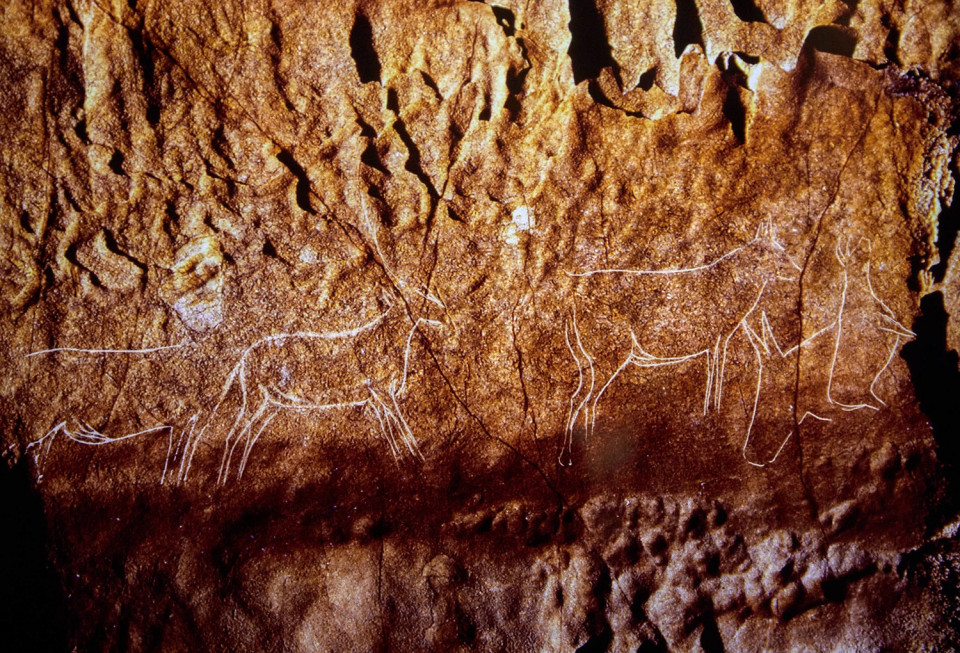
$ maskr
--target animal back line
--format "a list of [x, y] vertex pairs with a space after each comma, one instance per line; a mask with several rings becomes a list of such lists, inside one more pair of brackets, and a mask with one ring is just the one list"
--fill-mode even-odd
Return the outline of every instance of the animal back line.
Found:
[[305, 338], [325, 340], [336, 340], [350, 338], [373, 328], [382, 321], [389, 311], [380, 315], [371, 321], [351, 329], [333, 332], [324, 332], [300, 331], [289, 333], [279, 333], [264, 337], [257, 341], [254, 345], [269, 342], [282, 341], [288, 339]]
[[100, 354], [144, 354], [185, 347], [185, 343], [177, 343], [179, 344], [141, 349], [92, 349], [65, 347], [48, 349], [36, 351], [23, 356], [27, 358], [44, 354], [60, 352]]
[[620, 274], [643, 275], [662, 275], [681, 274], [698, 272], [713, 268], [725, 260], [734, 256], [745, 249], [748, 245], [743, 245], [727, 253], [708, 263], [698, 266], [683, 268], [668, 268], [649, 270], [623, 269], [619, 268], [613, 269], [601, 269], [582, 272], [574, 272], [564, 271], [568, 276], [577, 277], [587, 277], [602, 274]]

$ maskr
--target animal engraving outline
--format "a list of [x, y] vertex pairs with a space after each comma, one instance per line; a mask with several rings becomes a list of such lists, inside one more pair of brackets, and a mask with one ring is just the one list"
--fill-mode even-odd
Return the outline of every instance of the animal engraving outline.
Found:
[[[847, 412], [865, 409], [878, 410], [887, 403], [877, 394], [877, 384], [891, 364], [902, 341], [917, 335], [898, 321], [894, 312], [877, 294], [872, 282], [872, 243], [869, 238], [852, 236], [837, 241], [833, 254], [840, 268], [840, 281], [835, 318], [809, 336], [785, 350], [779, 342], [765, 310], [759, 308], [771, 278], [761, 280], [750, 302], [729, 329], [718, 331], [711, 347], [685, 354], [668, 356], [650, 354], [630, 327], [631, 350], [598, 391], [594, 357], [587, 350], [580, 328], [575, 300], [570, 318], [564, 322], [564, 342], [579, 371], [577, 385], [569, 399], [563, 446], [558, 461], [564, 466], [563, 452], [571, 453], [573, 432], [582, 411], [585, 434], [594, 433], [598, 401], [623, 370], [632, 365], [642, 368], [668, 367], [706, 359], [703, 412], [721, 407], [729, 346], [733, 337], [742, 332], [754, 353], [757, 377], [754, 400], [741, 451], [744, 461], [758, 468], [775, 463], [795, 431], [791, 429], [770, 459], [759, 463], [747, 455], [757, 414], [765, 366], [764, 356], [788, 357], [833, 330], [833, 346], [825, 388], [826, 403]], [[234, 454], [240, 448], [236, 477], [241, 480], [253, 447], [281, 410], [322, 411], [351, 408], [370, 409], [397, 464], [403, 455], [423, 460], [419, 445], [397, 401], [407, 388], [412, 343], [421, 326], [444, 323], [404, 313], [401, 318], [413, 323], [405, 333], [402, 361], [386, 385], [376, 386], [368, 378], [365, 397], [349, 401], [322, 403], [262, 383], [252, 384], [247, 374], [248, 355], [266, 345], [282, 347], [291, 341], [348, 341], [371, 329], [378, 328], [395, 307], [391, 306], [372, 320], [351, 329], [327, 332], [300, 331], [263, 336], [244, 349], [224, 384], [219, 399], [198, 434], [198, 412], [187, 420], [174, 446], [174, 425], [162, 424], [118, 436], [108, 436], [81, 419], [73, 419], [77, 426], [71, 428], [67, 418], [54, 425], [45, 435], [25, 447], [33, 453], [40, 481], [45, 461], [58, 434], [81, 445], [98, 446], [166, 432], [167, 448], [160, 484], [167, 480], [172, 461], [179, 460], [179, 467], [172, 472], [177, 483], [186, 482], [197, 447], [232, 388], [239, 387], [242, 401], [223, 445], [217, 484], [226, 484]], [[848, 309], [853, 253], [862, 246], [866, 249], [863, 286], [873, 303], [876, 329], [896, 336], [884, 361], [866, 388], [874, 402], [851, 403], [835, 397], [834, 379], [841, 356], [841, 341], [845, 334], [845, 315]], [[771, 223], [762, 220], [753, 239], [701, 266], [647, 270], [605, 269], [566, 274], [579, 279], [611, 274], [645, 276], [694, 275], [718, 268], [755, 244], [767, 245], [783, 255], [784, 261], [800, 270], [773, 236]], [[197, 344], [183, 343], [139, 349], [94, 349], [59, 347], [27, 353], [25, 358], [54, 353], [127, 355], [148, 354]], [[829, 423], [834, 420], [806, 409], [796, 424], [803, 424], [807, 418]], [[421, 299], [444, 306], [435, 296], [414, 290]], [[247, 398], [259, 390], [260, 400], [255, 410]], [[589, 386], [581, 401], [577, 402], [589, 374]], [[781, 277], [778, 265], [775, 278], [790, 282], [796, 279]]]
[[[354, 407], [371, 410], [381, 434], [387, 440], [395, 461], [408, 454], [415, 459], [424, 460], [415, 436], [397, 401], [407, 390], [414, 337], [426, 326], [444, 326], [443, 322], [422, 317], [416, 319], [392, 303], [388, 308], [372, 320], [351, 329], [325, 332], [302, 331], [264, 336], [245, 348], [223, 385], [218, 401], [198, 431], [199, 410], [188, 418], [174, 444], [174, 426], [170, 424], [155, 425], [135, 432], [112, 436], [106, 435], [81, 419], [75, 417], [76, 426], [71, 427], [68, 419], [61, 420], [41, 437], [27, 444], [25, 449], [33, 454], [39, 481], [42, 480], [44, 466], [57, 435], [64, 434], [70, 441], [89, 446], [100, 446], [166, 432], [167, 450], [160, 478], [161, 486], [170, 478], [180, 484], [186, 483], [197, 448], [236, 383], [240, 383], [241, 403], [225, 442], [217, 483], [225, 485], [229, 472], [230, 462], [237, 447], [243, 442], [237, 477], [241, 479], [253, 447], [280, 410], [309, 411], [342, 409]], [[255, 413], [248, 405], [247, 379], [244, 375], [248, 355], [259, 346], [298, 340], [343, 341], [349, 345], [354, 337], [382, 326], [385, 319], [394, 314], [403, 325], [403, 352], [386, 387], [377, 387], [371, 382], [364, 386], [369, 396], [355, 401], [321, 404], [259, 384], [255, 389], [264, 393]], [[106, 355], [131, 354], [148, 354], [185, 347], [190, 343], [182, 343], [140, 349], [59, 347], [27, 353], [24, 358], [60, 353]], [[435, 298], [416, 293], [428, 301], [439, 302]], [[259, 420], [259, 428], [254, 432], [253, 428]]]
[[[567, 349], [578, 368], [577, 385], [569, 400], [568, 415], [558, 462], [562, 467], [572, 464], [572, 443], [578, 417], [583, 413], [584, 433], [589, 438], [595, 430], [597, 403], [614, 380], [630, 365], [646, 368], [674, 366], [704, 358], [706, 365], [703, 411], [707, 415], [712, 400], [715, 409], [720, 409], [727, 354], [731, 339], [737, 332], [748, 328], [747, 320], [755, 311], [769, 283], [774, 277], [778, 278], [781, 265], [786, 262], [799, 272], [800, 268], [786, 253], [786, 249], [775, 239], [771, 220], [761, 220], [753, 239], [702, 265], [686, 267], [641, 270], [620, 268], [594, 270], [577, 273], [567, 273], [570, 277], [581, 278], [605, 275], [628, 275], [640, 277], [695, 275], [714, 271], [755, 247], [760, 248], [761, 259], [768, 253], [767, 246], [785, 259], [777, 264], [770, 278], [762, 280], [732, 324], [728, 332], [717, 331], [715, 339], [710, 335], [707, 346], [696, 351], [666, 356], [650, 354], [639, 341], [632, 325], [628, 328], [631, 342], [629, 351], [598, 392], [594, 393], [597, 383], [596, 359], [585, 347], [580, 330], [575, 297], [569, 321], [564, 328], [564, 336]], [[580, 403], [575, 403], [584, 387], [585, 368], [589, 375], [589, 387]], [[571, 341], [571, 332], [576, 346]]]
[[[24, 450], [28, 452], [36, 446], [36, 451], [32, 452], [38, 476], [38, 482], [42, 480], [44, 467], [57, 434], [62, 433], [71, 441], [88, 446], [101, 446], [167, 430], [168, 448], [159, 484], [163, 485], [169, 464], [172, 450], [172, 435], [174, 427], [168, 424], [157, 425], [132, 433], [115, 436], [108, 436], [93, 427], [85, 420], [75, 419], [77, 426], [74, 431], [70, 430], [66, 419], [56, 424], [41, 437], [27, 444]], [[24, 359], [55, 353], [82, 354], [137, 355], [184, 348], [192, 344], [184, 341], [175, 344], [136, 349], [126, 348], [91, 348], [57, 347], [35, 351], [24, 355]], [[196, 421], [196, 414], [188, 420], [188, 425]]]
[[875, 292], [871, 278], [872, 254], [872, 240], [861, 236], [854, 245], [852, 236], [848, 241], [846, 250], [841, 249], [842, 243], [838, 242], [835, 251], [835, 256], [842, 269], [842, 288], [839, 308], [836, 320], [837, 333], [835, 339], [834, 350], [826, 392], [828, 402], [835, 405], [848, 412], [866, 408], [879, 411], [879, 406], [867, 403], [849, 404], [833, 399], [832, 389], [843, 331], [843, 314], [847, 299], [847, 293], [850, 283], [849, 264], [853, 251], [862, 244], [866, 243], [867, 253], [865, 268], [865, 279], [868, 292], [879, 307], [874, 314], [881, 321], [881, 325], [876, 327], [878, 330], [894, 334], [896, 339], [884, 364], [873, 378], [869, 387], [870, 394], [882, 406], [888, 405], [875, 393], [875, 387], [881, 375], [886, 371], [900, 346], [901, 338], [914, 339], [917, 334], [898, 321], [894, 312]]
[[[406, 391], [413, 338], [424, 324], [441, 325], [439, 321], [417, 318], [406, 334], [401, 378], [391, 377], [386, 388], [376, 388], [372, 379], [367, 379], [364, 386], [368, 396], [353, 401], [321, 403], [259, 383], [256, 388], [260, 393], [260, 401], [255, 411], [248, 409], [249, 381], [247, 374], [248, 356], [259, 347], [276, 343], [281, 347], [293, 341], [343, 342], [345, 347], [352, 346], [352, 339], [359, 335], [376, 329], [395, 308], [391, 307], [373, 319], [352, 329], [332, 332], [301, 331], [293, 333], [278, 333], [258, 339], [244, 350], [225, 381], [218, 401], [200, 432], [195, 435], [191, 433], [183, 446], [178, 481], [186, 482], [198, 445], [232, 389], [239, 383], [241, 403], [224, 442], [217, 482], [221, 486], [227, 481], [234, 452], [243, 440], [244, 444], [237, 470], [237, 480], [241, 479], [254, 445], [281, 410], [308, 411], [323, 411], [352, 408], [371, 409], [382, 434], [387, 441], [396, 462], [404, 454], [397, 442], [396, 433], [409, 454], [415, 458], [424, 459], [416, 439], [396, 400]], [[254, 428], [259, 421], [259, 427], [254, 433]]]
[[[394, 310], [394, 303], [385, 295], [388, 309], [372, 320], [352, 329], [323, 333], [308, 331], [272, 334], [259, 339], [245, 349], [226, 380], [217, 403], [198, 433], [196, 428], [199, 412], [192, 415], [182, 429], [177, 444], [173, 445], [173, 426], [166, 424], [115, 437], [106, 436], [81, 420], [77, 420], [79, 427], [71, 431], [64, 419], [42, 437], [26, 446], [27, 450], [38, 447], [34, 455], [38, 470], [38, 481], [42, 474], [41, 470], [57, 433], [63, 432], [71, 441], [91, 445], [108, 444], [166, 430], [168, 439], [168, 446], [160, 483], [164, 483], [171, 460], [181, 460], [175, 476], [180, 485], [186, 482], [197, 448], [230, 391], [236, 377], [240, 375], [241, 405], [225, 442], [218, 477], [218, 485], [225, 484], [233, 454], [241, 439], [245, 440], [237, 475], [239, 481], [245, 469], [253, 446], [279, 412], [284, 409], [303, 411], [357, 407], [371, 409], [397, 463], [402, 453], [393, 432], [398, 433], [409, 454], [416, 459], [424, 460], [417, 441], [397, 402], [397, 397], [406, 391], [411, 347], [414, 334], [421, 333], [421, 325], [443, 325], [442, 322], [421, 317], [414, 319], [403, 293], [408, 292], [446, 312], [445, 304], [425, 286], [421, 289], [397, 275], [388, 263], [380, 246], [377, 229], [368, 212], [367, 198], [361, 196], [361, 216], [371, 238], [375, 256], [405, 308], [401, 319], [414, 322], [406, 334], [402, 373], [399, 379], [391, 378], [387, 387], [374, 389], [369, 381], [365, 385], [370, 396], [361, 400], [326, 404], [311, 403], [302, 398], [277, 392], [271, 397], [269, 390], [261, 385], [263, 401], [238, 434], [236, 429], [247, 414], [247, 390], [244, 372], [247, 355], [259, 345], [302, 339], [328, 341], [349, 339], [377, 326]], [[25, 358], [51, 353], [64, 352], [88, 354], [145, 354], [183, 347], [188, 343], [140, 349], [59, 347], [28, 353]], [[275, 410], [263, 420], [255, 434], [252, 429], [255, 423], [271, 405]], [[292, 403], [277, 401], [274, 397], [280, 397]]]
[[[903, 339], [913, 339], [917, 335], [897, 320], [894, 312], [876, 293], [871, 279], [872, 257], [872, 241], [864, 236], [850, 236], [844, 248], [843, 239], [838, 240], [833, 252], [841, 271], [841, 284], [836, 312], [834, 319], [797, 344], [785, 350], [781, 346], [770, 324], [765, 311], [761, 311], [759, 334], [747, 322], [743, 327], [755, 354], [757, 365], [757, 383], [753, 409], [741, 453], [745, 461], [751, 465], [762, 468], [775, 462], [796, 430], [792, 427], [773, 456], [764, 463], [755, 462], [746, 455], [753, 431], [764, 367], [761, 352], [770, 357], [774, 352], [783, 359], [805, 347], [828, 332], [835, 330], [831, 360], [824, 392], [827, 403], [848, 412], [866, 409], [879, 410], [879, 406], [867, 403], [849, 404], [836, 400], [832, 395], [832, 388], [840, 353], [840, 343], [843, 336], [843, 317], [847, 308], [848, 292], [850, 285], [850, 261], [855, 250], [862, 244], [866, 244], [866, 260], [864, 271], [866, 290], [878, 308], [874, 313], [881, 323], [876, 329], [894, 334], [896, 338], [884, 363], [874, 376], [868, 388], [869, 393], [882, 406], [888, 405], [876, 392], [876, 385], [882, 375], [889, 367]], [[808, 417], [823, 422], [833, 422], [832, 418], [822, 416], [806, 409], [796, 425], [803, 424]]]

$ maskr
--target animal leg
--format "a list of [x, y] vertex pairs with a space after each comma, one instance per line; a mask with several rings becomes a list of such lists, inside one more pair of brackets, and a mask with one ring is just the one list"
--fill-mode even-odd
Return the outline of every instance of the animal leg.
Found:
[[264, 395], [262, 400], [255, 413], [246, 420], [242, 427], [238, 429], [239, 423], [243, 415], [238, 415], [238, 419], [227, 438], [224, 445], [224, 451], [223, 458], [218, 478], [218, 484], [225, 484], [228, 477], [231, 459], [237, 446], [248, 434], [253, 425], [262, 415], [269, 403], [269, 399]]
[[62, 431], [66, 433], [66, 421], [62, 421], [47, 432], [44, 436], [26, 446], [27, 450], [37, 446], [38, 451], [34, 452], [34, 459], [37, 470], [38, 480], [42, 477], [43, 468], [52, 446], [53, 441], [58, 433]]
[[[582, 402], [575, 407], [575, 402], [583, 387], [583, 366], [580, 360], [570, 342], [569, 325], [565, 325], [564, 331], [565, 339], [570, 354], [577, 366], [578, 374], [578, 383], [576, 388], [570, 398], [568, 414], [566, 423], [564, 439], [558, 461], [562, 465], [567, 465], [571, 463], [570, 459], [570, 455], [572, 447], [572, 438], [573, 430]], [[567, 455], [567, 462], [563, 460], [565, 451]]]
[[[280, 409], [266, 398], [262, 406], [265, 406], [265, 410], [260, 410], [251, 420], [248, 426], [246, 435], [247, 441], [245, 444], [243, 454], [237, 472], [237, 481], [241, 479], [247, 464], [248, 459], [253, 446], [270, 423], [278, 414]], [[257, 418], [263, 411], [267, 414], [254, 435], [253, 428]]]
[[723, 383], [725, 373], [725, 369], [728, 351], [730, 341], [743, 324], [741, 323], [736, 326], [724, 339], [721, 356], [719, 348], [717, 351], [719, 366], [719, 370], [714, 373], [715, 402], [714, 406], [718, 411], [721, 405]]
[[385, 419], [381, 409], [371, 400], [366, 403], [364, 407], [370, 409], [373, 413], [378, 422], [379, 430], [381, 434], [390, 446], [392, 455], [397, 462], [398, 453], [395, 449], [391, 435], [388, 431], [391, 427]]
[[[231, 388], [234, 378], [239, 377], [241, 396], [241, 404], [233, 424], [228, 432], [224, 442], [224, 447], [217, 481], [218, 485], [225, 482], [225, 469], [228, 465], [229, 452], [232, 452], [231, 443], [235, 435], [239, 437], [238, 430], [246, 414], [247, 404], [247, 397], [245, 361], [242, 357], [228, 379], [220, 398], [206, 425], [198, 438], [202, 437], [203, 433], [211, 423]], [[188, 462], [188, 472], [190, 464]], [[196, 446], [195, 442], [194, 451]]]
[[577, 345], [585, 363], [589, 366], [589, 370], [590, 382], [586, 394], [577, 409], [577, 414], [582, 408], [584, 411], [584, 426], [585, 434], [589, 435], [592, 430], [593, 423], [591, 419], [589, 408], [589, 401], [593, 394], [596, 381], [596, 376], [594, 360], [591, 355], [587, 352], [582, 342], [576, 320], [576, 316], [574, 314], [574, 332], [576, 339]]
[[395, 461], [399, 464], [399, 458], [401, 453], [395, 435], [398, 429], [398, 422], [391, 409], [379, 396], [372, 388], [368, 388], [371, 398], [369, 405], [374, 411], [379, 423], [381, 433], [388, 443]]
[[418, 444], [414, 435], [403, 415], [397, 402], [396, 393], [391, 393], [390, 396], [391, 397], [395, 416], [396, 416], [400, 430], [401, 436], [410, 454], [416, 458], [424, 459], [422, 454], [419, 450]]
[[631, 352], [617, 369], [613, 373], [607, 381], [592, 399], [590, 411], [590, 434], [592, 435], [595, 426], [597, 405], [603, 394], [616, 378], [633, 360], [633, 353]]
[[193, 437], [198, 417], [196, 412], [188, 421], [182, 430], [181, 435], [174, 453], [174, 461], [179, 455], [179, 466], [176, 475], [176, 482], [182, 484], [185, 480], [185, 469], [188, 458], [188, 454]]
[[721, 334], [718, 334], [715, 346], [712, 351], [706, 351], [707, 367], [707, 378], [705, 386], [704, 405], [704, 415], [706, 415], [709, 409], [711, 396], [713, 391], [713, 386], [718, 383], [719, 359]]
[[[168, 447], [160, 480], [160, 484], [163, 485], [166, 479], [169, 464], [172, 460], [175, 462], [187, 430], [187, 425], [181, 431], [180, 436], [177, 441], [176, 447], [173, 446], [173, 428], [171, 427], [168, 434]], [[196, 419], [196, 413], [187, 423], [188, 426], [193, 424]]]
[[199, 432], [195, 431], [194, 424], [190, 428], [190, 432], [186, 439], [182, 455], [178, 481], [182, 483], [186, 482], [198, 446], [219, 412], [226, 398], [239, 378], [241, 397], [241, 406], [231, 431], [236, 428], [245, 411], [246, 404], [245, 365], [245, 360], [242, 356], [239, 362], [234, 366], [224, 383], [218, 400]]
[[763, 364], [760, 349], [752, 336], [750, 330], [746, 330], [747, 338], [754, 350], [757, 367], [757, 381], [754, 394], [755, 394], [750, 420], [747, 429], [745, 439], [742, 450], [742, 457], [750, 464], [756, 466], [763, 466], [767, 463], [759, 464], [752, 461], [747, 457], [747, 448], [750, 442], [753, 427], [757, 412], [761, 387], [763, 378]]

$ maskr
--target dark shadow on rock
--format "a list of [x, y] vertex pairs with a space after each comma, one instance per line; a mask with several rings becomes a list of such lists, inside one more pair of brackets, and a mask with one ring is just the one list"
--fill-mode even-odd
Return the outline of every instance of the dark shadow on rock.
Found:
[[834, 25], [821, 25], [810, 30], [805, 41], [805, 47], [810, 47], [818, 51], [852, 58], [857, 44], [856, 32], [850, 28]]
[[957, 352], [947, 350], [946, 337], [947, 316], [941, 291], [922, 297], [920, 314], [912, 325], [917, 338], [903, 347], [901, 355], [908, 364], [916, 394], [921, 408], [930, 420], [938, 449], [938, 457], [952, 483], [950, 503], [955, 507], [957, 491], [960, 487], [955, 473], [960, 466], [960, 439], [956, 438], [960, 430], [960, 375]]
[[593, 0], [569, 0], [571, 41], [568, 52], [571, 60], [575, 83], [588, 79], [595, 79], [604, 67], [614, 65], [602, 15]]
[[66, 614], [61, 586], [47, 557], [48, 547], [46, 527], [41, 500], [34, 489], [25, 457], [15, 466], [0, 465], [0, 523], [4, 532], [0, 539], [0, 623], [4, 636], [3, 651], [53, 652], [68, 650]]

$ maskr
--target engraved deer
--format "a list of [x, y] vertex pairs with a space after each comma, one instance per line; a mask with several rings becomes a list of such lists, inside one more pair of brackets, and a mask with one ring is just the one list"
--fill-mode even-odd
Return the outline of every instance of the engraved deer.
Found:
[[[243, 350], [224, 383], [217, 402], [204, 421], [194, 412], [175, 439], [173, 425], [161, 424], [132, 433], [110, 436], [75, 416], [59, 422], [42, 437], [26, 446], [35, 456], [39, 476], [56, 437], [61, 434], [74, 443], [97, 446], [159, 434], [165, 435], [168, 445], [159, 483], [172, 480], [183, 484], [187, 479], [200, 443], [219, 426], [218, 420], [225, 418], [227, 426], [218, 473], [218, 484], [226, 483], [233, 465], [238, 479], [242, 477], [255, 444], [281, 411], [326, 411], [358, 409], [370, 414], [398, 463], [401, 457], [423, 458], [416, 438], [399, 404], [408, 389], [412, 353], [418, 336], [423, 337], [428, 329], [447, 326], [445, 322], [411, 315], [411, 307], [435, 305], [446, 311], [444, 304], [427, 289], [397, 277], [386, 263], [365, 205], [363, 215], [379, 262], [396, 292], [396, 296], [385, 296], [387, 308], [371, 320], [341, 331], [276, 333], [258, 339]], [[55, 348], [29, 353], [26, 357], [62, 352], [99, 355], [143, 355], [188, 346], [181, 344], [141, 349], [93, 349]]]
[[[784, 349], [779, 342], [763, 310], [754, 313], [750, 323], [743, 323], [744, 332], [755, 353], [757, 383], [754, 404], [742, 450], [743, 457], [751, 466], [764, 467], [775, 462], [795, 430], [792, 425], [778, 436], [768, 427], [763, 429], [759, 445], [753, 441], [755, 423], [761, 385], [772, 385], [772, 390], [780, 395], [783, 405], [778, 407], [780, 413], [797, 412], [790, 420], [802, 425], [808, 418], [821, 422], [833, 422], [826, 411], [838, 409], [847, 412], [865, 409], [878, 410], [886, 404], [876, 391], [881, 377], [889, 368], [902, 343], [916, 335], [900, 322], [893, 311], [876, 292], [871, 276], [873, 264], [871, 240], [854, 236], [837, 242], [833, 254], [837, 264], [837, 284], [835, 297], [819, 299], [818, 304], [830, 308], [832, 318], [791, 347]], [[824, 382], [816, 384], [817, 396], [799, 397], [799, 406], [792, 405], [797, 399], [794, 386], [784, 387], [782, 383], [772, 383], [765, 371], [768, 363], [780, 364], [801, 349], [816, 344], [822, 337], [825, 342], [813, 356], [823, 362]]]
[[569, 464], [574, 430], [582, 414], [584, 431], [589, 436], [595, 428], [597, 405], [604, 393], [629, 365], [645, 368], [674, 366], [703, 359], [706, 369], [703, 409], [706, 414], [712, 401], [717, 408], [720, 404], [726, 355], [731, 338], [740, 330], [747, 329], [746, 320], [756, 308], [768, 284], [776, 278], [786, 262], [797, 268], [773, 236], [770, 223], [762, 222], [752, 240], [707, 263], [695, 267], [648, 270], [622, 269], [602, 269], [569, 274], [575, 279], [575, 295], [564, 333], [567, 348], [578, 369], [577, 385], [570, 398], [564, 440], [559, 459], [561, 464]]
[[[163, 484], [172, 456], [175, 426], [171, 424], [156, 424], [130, 433], [108, 434], [103, 431], [116, 431], [109, 427], [109, 419], [120, 398], [119, 391], [112, 399], [112, 403], [108, 401], [106, 410], [103, 405], [78, 404], [70, 399], [67, 391], [68, 405], [59, 407], [59, 417], [64, 417], [39, 438], [27, 444], [25, 450], [33, 455], [38, 481], [42, 481], [45, 467], [55, 442], [63, 439], [73, 443], [90, 447], [98, 447], [145, 438], [161, 437], [167, 441], [167, 452], [159, 482]], [[23, 358], [47, 357], [51, 355], [97, 359], [102, 361], [104, 357], [138, 358], [163, 352], [182, 349], [188, 346], [184, 341], [177, 344], [138, 349], [114, 348], [90, 348], [58, 347], [36, 351], [26, 354]], [[196, 419], [195, 415], [188, 420], [186, 428], [191, 428]], [[155, 421], [148, 417], [147, 421]]]
[[[852, 237], [845, 245], [839, 242], [834, 253], [840, 267], [842, 285], [837, 313], [834, 345], [826, 389], [826, 401], [846, 411], [865, 409], [877, 410], [887, 404], [876, 394], [876, 385], [904, 341], [917, 337], [915, 333], [898, 321], [894, 312], [876, 293], [871, 278], [872, 256], [872, 242], [862, 236], [854, 243]], [[850, 388], [862, 387], [867, 377], [871, 381], [864, 394], [869, 394], [870, 398], [857, 399], [850, 396]], [[839, 398], [835, 383], [841, 379], [849, 396]], [[878, 367], [877, 344], [888, 350], [882, 357], [883, 363]], [[866, 376], [874, 369], [878, 370], [872, 377]]]
[[198, 444], [213, 426], [216, 416], [226, 409], [230, 394], [238, 395], [239, 403], [224, 441], [218, 476], [218, 484], [226, 483], [234, 463], [237, 480], [242, 477], [255, 444], [281, 411], [325, 411], [360, 409], [369, 413], [397, 461], [404, 456], [423, 459], [418, 442], [397, 401], [406, 393], [412, 353], [416, 338], [428, 328], [442, 326], [442, 322], [421, 317], [414, 319], [399, 305], [392, 305], [375, 318], [350, 329], [340, 331], [279, 333], [260, 338], [244, 350], [226, 380], [218, 401], [204, 427], [196, 433], [191, 432], [182, 443], [178, 481], [187, 479]]
[[191, 431], [182, 450], [177, 480], [186, 481], [197, 447], [230, 393], [235, 390], [240, 396], [239, 407], [225, 439], [218, 474], [218, 484], [226, 484], [235, 453], [242, 444], [236, 469], [237, 479], [242, 478], [254, 445], [281, 410], [320, 411], [360, 409], [371, 414], [397, 462], [405, 455], [422, 460], [417, 440], [397, 401], [407, 390], [411, 353], [415, 339], [425, 328], [443, 326], [443, 322], [422, 317], [414, 318], [407, 310], [412, 304], [444, 306], [427, 288], [419, 289], [392, 270], [380, 246], [378, 222], [371, 219], [366, 199], [361, 196], [361, 217], [378, 262], [396, 290], [397, 297], [384, 296], [389, 308], [372, 320], [344, 331], [279, 333], [260, 338], [245, 349], [227, 379], [209, 420], [196, 436]]
[[[374, 318], [355, 327], [340, 331], [279, 333], [260, 338], [243, 350], [225, 381], [217, 402], [200, 429], [197, 413], [190, 417], [176, 438], [173, 425], [164, 424], [125, 434], [109, 436], [75, 416], [61, 421], [39, 439], [27, 446], [36, 459], [38, 476], [42, 477], [43, 465], [58, 434], [73, 442], [90, 446], [100, 446], [150, 436], [165, 436], [167, 451], [159, 481], [186, 482], [200, 442], [218, 426], [218, 419], [226, 415], [229, 426], [223, 445], [217, 483], [226, 483], [236, 456], [236, 477], [241, 479], [254, 446], [281, 410], [320, 411], [359, 409], [370, 414], [396, 460], [404, 456], [423, 459], [418, 442], [398, 403], [407, 391], [414, 341], [428, 329], [445, 326], [443, 322], [422, 317], [414, 318], [399, 304], [390, 305]], [[139, 355], [182, 346], [136, 350], [82, 349], [59, 348], [34, 352], [27, 357], [64, 351], [83, 354], [110, 355]], [[434, 297], [420, 294], [426, 301], [440, 303]]]

